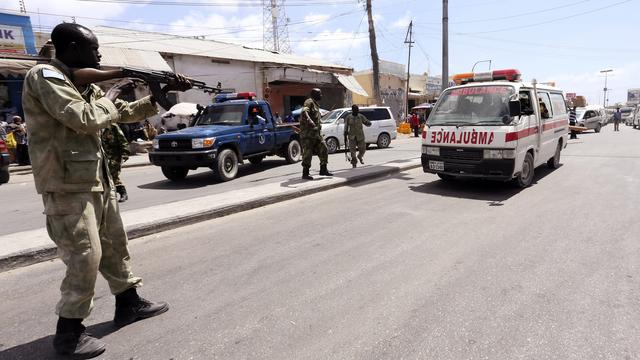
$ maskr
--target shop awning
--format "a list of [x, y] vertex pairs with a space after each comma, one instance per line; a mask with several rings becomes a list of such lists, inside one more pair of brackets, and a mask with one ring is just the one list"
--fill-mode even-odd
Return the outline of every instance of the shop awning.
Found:
[[354, 76], [350, 75], [334, 74], [338, 81], [350, 91], [359, 95], [366, 97], [368, 97], [368, 94], [357, 81]]
[[27, 71], [37, 64], [37, 62], [32, 60], [10, 59], [0, 59], [0, 75], [5, 76], [22, 76], [26, 75]]
[[100, 52], [102, 55], [101, 66], [106, 67], [132, 67], [153, 70], [174, 72], [158, 52], [153, 51], [119, 48], [104, 46], [106, 47], [100, 47]]

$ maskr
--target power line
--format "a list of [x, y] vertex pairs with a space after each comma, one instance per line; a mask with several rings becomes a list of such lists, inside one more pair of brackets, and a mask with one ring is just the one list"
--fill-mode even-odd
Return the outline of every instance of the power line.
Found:
[[[74, 0], [80, 2], [103, 3], [123, 4], [142, 5], [167, 6], [179, 6], [202, 7], [262, 7], [262, 0], [233, 0], [226, 2], [200, 2], [178, 1], [162, 1], [118, 0]], [[355, 0], [334, 0], [328, 1], [309, 0], [305, 1], [293, 2], [287, 6], [302, 6], [325, 5], [341, 5], [354, 4]]]
[[483, 31], [470, 33], [458, 33], [458, 35], [481, 34], [500, 32], [514, 30], [518, 30], [537, 26], [551, 23], [568, 19], [585, 15], [597, 12], [603, 10], [611, 8], [633, 1], [634, 0], [625, 0], [591, 10], [562, 17], [549, 20], [541, 22], [499, 29], [487, 31]]

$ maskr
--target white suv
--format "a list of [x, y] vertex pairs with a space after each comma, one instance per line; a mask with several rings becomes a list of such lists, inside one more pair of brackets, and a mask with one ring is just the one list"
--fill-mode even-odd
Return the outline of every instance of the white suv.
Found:
[[[365, 139], [366, 145], [375, 144], [380, 148], [385, 148], [389, 146], [392, 140], [397, 138], [396, 122], [391, 112], [389, 107], [362, 107], [359, 112], [373, 123], [370, 127], [364, 127]], [[347, 115], [351, 114], [351, 108], [340, 108], [327, 113], [322, 119], [322, 135], [326, 142], [329, 153], [333, 153], [344, 146], [344, 120]]]

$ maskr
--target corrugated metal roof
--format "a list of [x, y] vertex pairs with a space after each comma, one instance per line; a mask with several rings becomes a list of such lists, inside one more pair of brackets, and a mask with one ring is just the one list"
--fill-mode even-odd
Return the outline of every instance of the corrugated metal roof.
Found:
[[270, 63], [322, 68], [351, 72], [351, 68], [321, 60], [287, 54], [277, 53], [260, 49], [250, 48], [240, 45], [173, 35], [117, 28], [100, 26], [93, 29], [98, 38], [101, 46], [115, 47], [151, 51], [163, 53], [199, 56], [220, 59], [225, 59], [263, 63]]
[[102, 56], [101, 63], [102, 66], [125, 67], [132, 67], [162, 71], [173, 71], [170, 67], [158, 52], [145, 50], [138, 50], [105, 46], [100, 46], [100, 52]]

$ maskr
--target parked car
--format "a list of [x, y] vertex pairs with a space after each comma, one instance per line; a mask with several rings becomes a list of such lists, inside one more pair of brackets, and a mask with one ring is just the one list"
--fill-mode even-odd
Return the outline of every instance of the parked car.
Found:
[[6, 145], [5, 141], [0, 139], [0, 184], [8, 182], [10, 178], [9, 167], [10, 161], [10, 157], [8, 149]]
[[593, 129], [597, 133], [599, 133], [601, 129], [607, 122], [607, 116], [605, 111], [603, 107], [595, 105], [584, 107], [578, 107], [576, 110], [576, 122], [577, 126], [585, 127], [589, 129]]
[[[371, 144], [376, 144], [378, 148], [385, 148], [389, 146], [392, 140], [397, 138], [396, 122], [391, 112], [389, 107], [372, 107], [361, 107], [359, 112], [372, 122], [371, 127], [364, 127], [365, 139], [367, 146]], [[343, 133], [344, 129], [344, 120], [351, 112], [351, 108], [341, 108], [331, 111], [322, 118], [322, 134], [327, 146], [329, 153], [334, 153], [339, 149], [345, 146]]]
[[621, 120], [625, 125], [630, 126], [633, 124], [633, 120], [634, 116], [633, 108], [629, 107], [625, 107], [620, 109], [622, 119]]
[[636, 106], [636, 107], [634, 112], [632, 124], [634, 129], [639, 128], [640, 128], [640, 105]]

